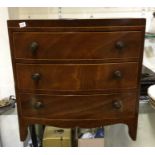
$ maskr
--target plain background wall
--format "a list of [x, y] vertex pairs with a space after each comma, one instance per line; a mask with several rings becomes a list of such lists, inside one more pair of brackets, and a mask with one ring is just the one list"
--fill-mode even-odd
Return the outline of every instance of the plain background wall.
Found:
[[14, 95], [15, 94], [14, 90], [14, 86], [13, 75], [11, 61], [10, 53], [9, 42], [8, 35], [7, 24], [7, 20], [9, 17], [8, 13], [8, 9], [6, 8], [0, 8], [0, 98], [6, 97], [10, 95]]

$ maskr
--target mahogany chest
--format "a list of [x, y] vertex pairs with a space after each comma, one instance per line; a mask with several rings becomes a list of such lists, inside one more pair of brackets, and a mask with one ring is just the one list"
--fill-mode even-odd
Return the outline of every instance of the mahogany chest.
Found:
[[136, 140], [140, 83], [140, 79], [142, 63], [145, 27], [145, 19], [93, 19], [59, 20], [8, 20], [8, 27], [12, 60], [14, 74], [20, 130], [20, 137], [22, 141], [25, 140], [27, 133], [27, 127], [32, 124], [36, 124], [50, 125], [58, 127], [70, 128], [77, 127], [88, 128], [120, 123], [128, 124], [129, 129], [129, 133], [132, 139]]

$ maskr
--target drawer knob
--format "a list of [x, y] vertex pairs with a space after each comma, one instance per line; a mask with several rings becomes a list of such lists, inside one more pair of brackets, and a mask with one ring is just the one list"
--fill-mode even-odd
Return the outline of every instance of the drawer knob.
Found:
[[39, 46], [37, 42], [32, 42], [30, 46], [30, 49], [33, 55], [37, 52]]
[[121, 72], [121, 71], [118, 70], [114, 72], [114, 78], [117, 79], [121, 79], [123, 76]]
[[120, 100], [117, 100], [113, 101], [113, 107], [116, 109], [121, 109], [122, 105], [122, 101]]
[[39, 109], [43, 107], [43, 103], [38, 101], [34, 103], [33, 106], [34, 109]]
[[32, 80], [37, 81], [39, 81], [41, 78], [41, 74], [39, 73], [36, 73], [32, 74]]
[[117, 41], [116, 44], [116, 49], [121, 50], [125, 47], [125, 45], [123, 41]]

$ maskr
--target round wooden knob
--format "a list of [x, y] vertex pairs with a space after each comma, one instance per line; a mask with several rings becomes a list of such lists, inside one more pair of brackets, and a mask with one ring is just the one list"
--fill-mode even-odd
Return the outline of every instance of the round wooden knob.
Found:
[[35, 109], [39, 109], [43, 107], [43, 103], [38, 101], [34, 103], [33, 104], [33, 108]]
[[117, 100], [113, 101], [113, 107], [116, 109], [121, 109], [122, 107], [122, 101], [120, 100]]
[[125, 45], [123, 41], [117, 41], [115, 47], [116, 45], [116, 49], [121, 50], [125, 47]]
[[121, 79], [123, 76], [121, 72], [121, 71], [118, 70], [114, 72], [114, 78], [117, 79]]
[[30, 45], [30, 49], [33, 55], [37, 52], [39, 45], [38, 43], [34, 41], [34, 43], [33, 41]]
[[32, 74], [32, 80], [37, 81], [39, 81], [41, 78], [41, 74], [39, 73], [36, 73]]

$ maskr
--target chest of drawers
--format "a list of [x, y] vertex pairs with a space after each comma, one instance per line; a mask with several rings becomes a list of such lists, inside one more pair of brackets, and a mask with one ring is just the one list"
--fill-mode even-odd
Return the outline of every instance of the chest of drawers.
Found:
[[[28, 125], [35, 124], [51, 125], [59, 127], [84, 127], [88, 128], [101, 126], [118, 123], [128, 124], [130, 137], [134, 140], [136, 139], [138, 112], [140, 77], [144, 42], [145, 24], [145, 19], [84, 19], [82, 20], [9, 20], [8, 25], [10, 44], [15, 83], [19, 121], [20, 133], [20, 137], [22, 141], [26, 138]], [[26, 23], [24, 27], [19, 26], [22, 22]]]

